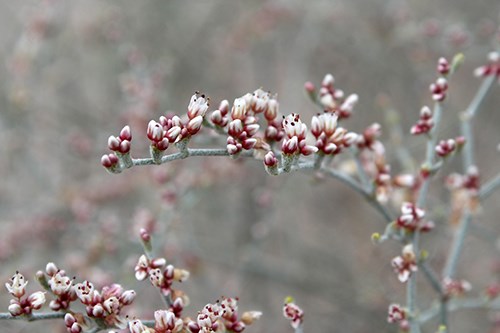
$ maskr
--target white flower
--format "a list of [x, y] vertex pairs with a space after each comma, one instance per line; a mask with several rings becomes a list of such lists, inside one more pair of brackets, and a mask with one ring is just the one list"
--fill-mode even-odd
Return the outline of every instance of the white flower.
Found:
[[25, 293], [26, 285], [29, 283], [25, 279], [23, 275], [18, 272], [12, 276], [10, 283], [6, 283], [5, 285], [10, 294], [11, 294], [16, 297], [22, 297]]
[[59, 296], [68, 292], [70, 289], [72, 285], [72, 281], [73, 280], [68, 277], [63, 275], [59, 272], [55, 273], [48, 282], [51, 289], [54, 294]]
[[41, 308], [44, 303], [45, 305], [46, 300], [45, 296], [45, 292], [43, 292], [39, 291], [32, 294], [28, 297], [28, 300], [31, 306], [31, 308], [36, 310]]

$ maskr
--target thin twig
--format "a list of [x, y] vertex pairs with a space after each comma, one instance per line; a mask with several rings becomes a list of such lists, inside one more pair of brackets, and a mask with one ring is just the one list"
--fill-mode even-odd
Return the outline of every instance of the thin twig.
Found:
[[47, 313], [33, 313], [29, 315], [13, 316], [9, 313], [0, 313], [0, 320], [23, 320], [32, 321], [43, 320], [60, 319], [64, 318], [64, 317], [66, 313], [64, 312], [49, 312]]

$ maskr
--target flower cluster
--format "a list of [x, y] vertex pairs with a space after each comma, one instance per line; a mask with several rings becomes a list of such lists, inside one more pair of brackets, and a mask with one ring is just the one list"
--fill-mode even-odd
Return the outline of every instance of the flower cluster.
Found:
[[413, 272], [416, 272], [418, 269], [416, 258], [413, 248], [413, 244], [408, 244], [403, 247], [402, 254], [401, 256], [398, 256], [392, 259], [391, 263], [393, 267], [395, 273], [397, 273], [399, 281], [403, 283], [407, 282]]
[[244, 149], [249, 150], [253, 148], [257, 142], [257, 139], [253, 137], [258, 131], [260, 127], [258, 120], [251, 107], [252, 103], [252, 99], [249, 101], [248, 101], [243, 97], [235, 99], [230, 115], [231, 119], [228, 124], [228, 128], [227, 149], [230, 154], [234, 155], [240, 152]]
[[433, 113], [432, 111], [429, 107], [425, 106], [421, 108], [420, 112], [420, 116], [418, 121], [413, 127], [412, 125], [411, 131], [410, 131], [412, 135], [418, 135], [422, 134], [429, 133], [432, 128], [434, 124], [433, 117]]
[[442, 285], [444, 292], [445, 295], [454, 297], [461, 296], [467, 292], [471, 290], [471, 285], [468, 281], [464, 280], [454, 280], [448, 277], [445, 277], [442, 282]]
[[31, 314], [33, 310], [38, 310], [46, 303], [45, 293], [40, 291], [33, 293], [27, 297], [24, 297], [26, 292], [26, 287], [28, 282], [21, 273], [17, 272], [12, 276], [9, 282], [5, 284], [8, 291], [14, 298], [10, 300], [10, 304], [8, 308], [9, 313], [13, 316], [27, 315]]
[[229, 331], [238, 333], [243, 331], [247, 325], [249, 325], [258, 320], [263, 313], [256, 311], [244, 312], [240, 319], [238, 317], [238, 309], [237, 298], [227, 298], [223, 297], [222, 301], [218, 301], [213, 304], [208, 304], [199, 312], [195, 321], [191, 320], [188, 324], [189, 330], [193, 333], [205, 333], [218, 331], [222, 327]]
[[432, 94], [432, 99], [437, 102], [442, 102], [446, 98], [446, 94], [448, 89], [448, 83], [447, 79], [443, 77], [439, 77], [434, 83], [430, 84], [429, 89]]
[[[66, 274], [64, 270], [59, 270], [54, 263], [51, 262], [46, 265], [46, 273], [50, 278], [48, 282], [49, 287], [56, 299], [52, 300], [49, 305], [52, 310], [55, 311], [65, 310], [69, 308], [71, 302], [75, 301], [77, 297], [76, 293], [73, 287], [73, 279], [69, 278]], [[44, 278], [43, 274], [40, 270], [37, 274], [38, 279]]]
[[204, 118], [209, 106], [209, 98], [199, 92], [195, 92], [192, 96], [188, 105], [187, 112], [185, 121], [176, 115], [172, 115], [168, 114], [159, 118], [159, 123], [152, 119], [148, 124], [147, 131], [147, 135], [151, 142], [151, 146], [153, 150], [162, 151], [166, 150], [170, 143], [176, 143], [182, 140], [190, 137], [200, 131]]
[[285, 301], [283, 308], [283, 314], [285, 318], [291, 321], [291, 325], [293, 328], [297, 328], [301, 326], [303, 322], [304, 312], [298, 305], [294, 303], [293, 299], [289, 298]]
[[395, 323], [399, 324], [400, 330], [404, 332], [408, 330], [409, 326], [409, 323], [407, 317], [406, 311], [401, 305], [393, 303], [389, 305], [388, 312], [387, 323]]
[[337, 127], [338, 114], [330, 112], [323, 112], [325, 113], [313, 116], [311, 123], [311, 132], [317, 140], [315, 146], [323, 153], [327, 155], [340, 153], [344, 147], [348, 147], [357, 141], [358, 135], [352, 132], [347, 133], [347, 130], [341, 127]]
[[358, 100], [358, 95], [354, 94], [349, 95], [346, 99], [343, 91], [334, 87], [335, 78], [330, 74], [326, 74], [322, 82], [318, 97], [319, 97], [319, 103], [326, 111], [336, 113], [340, 119], [347, 118], [351, 116], [353, 108], [357, 104]]
[[123, 154], [125, 154], [129, 152], [131, 147], [132, 136], [131, 131], [129, 126], [128, 125], [124, 127], [123, 127], [118, 137], [112, 136], [111, 135], [108, 139], [108, 148], [116, 153]]
[[154, 314], [155, 321], [154, 328], [149, 328], [144, 325], [141, 320], [136, 319], [129, 321], [128, 326], [130, 333], [174, 333], [181, 332], [184, 327], [184, 323], [182, 319], [177, 316], [173, 311], [169, 310], [157, 310]]
[[293, 155], [298, 154], [309, 155], [318, 151], [317, 147], [310, 145], [309, 146], [306, 142], [307, 126], [300, 120], [300, 116], [293, 113], [283, 118], [282, 125], [285, 132], [286, 136], [282, 144], [282, 150], [284, 154]]
[[470, 196], [477, 196], [480, 188], [480, 180], [478, 168], [475, 166], [470, 166], [467, 171], [466, 174], [462, 175], [455, 173], [450, 174], [446, 179], [446, 183], [448, 187], [452, 190], [466, 190]]
[[446, 157], [453, 153], [457, 147], [457, 144], [455, 139], [448, 139], [446, 140], [442, 140], [436, 145], [435, 150], [438, 156], [442, 157]]
[[451, 225], [457, 225], [459, 222], [465, 210], [467, 210], [471, 213], [475, 213], [479, 211], [480, 205], [479, 197], [480, 181], [480, 176], [477, 166], [470, 166], [465, 174], [452, 173], [447, 177], [445, 181], [451, 195], [451, 202], [450, 206], [451, 210], [449, 216], [449, 221]]
[[489, 63], [480, 67], [475, 70], [474, 74], [479, 77], [494, 76], [497, 78], [500, 78], [500, 53], [495, 51], [494, 52], [490, 52], [488, 56]]
[[[172, 265], [166, 265], [166, 259], [160, 258], [148, 259], [146, 255], [142, 255], [139, 259], [135, 267], [135, 278], [140, 281], [144, 280], [148, 277], [153, 285], [159, 288], [162, 294], [167, 297], [171, 297], [171, 299], [175, 301], [177, 297], [172, 297], [173, 290], [172, 285], [174, 281], [183, 282], [189, 278], [189, 272], [185, 270], [176, 268]], [[187, 300], [183, 302], [187, 303]]]
[[431, 221], [424, 221], [425, 213], [423, 209], [416, 207], [413, 203], [407, 202], [403, 202], [401, 209], [401, 215], [397, 219], [395, 223], [397, 227], [401, 228], [409, 232], [412, 232], [418, 229], [423, 232], [431, 231], [434, 227], [434, 223]]
[[101, 291], [96, 290], [93, 284], [87, 280], [74, 286], [75, 292], [78, 298], [86, 307], [86, 312], [89, 317], [103, 319], [110, 328], [114, 326], [123, 327], [125, 322], [119, 315], [123, 307], [131, 304], [135, 298], [136, 294], [134, 290], [125, 290], [118, 284], [111, 284], [113, 285], [103, 287]]

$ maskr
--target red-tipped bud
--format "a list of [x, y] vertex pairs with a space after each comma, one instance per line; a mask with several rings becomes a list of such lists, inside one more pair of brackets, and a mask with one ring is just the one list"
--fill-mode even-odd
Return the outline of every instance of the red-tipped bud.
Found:
[[118, 164], [119, 159], [118, 158], [115, 154], [106, 154], [108, 155], [103, 155], [101, 159], [101, 163], [104, 167], [109, 168], [110, 168]]
[[277, 166], [278, 162], [277, 158], [276, 158], [274, 153], [271, 151], [269, 151], [264, 157], [264, 164], [268, 167], [273, 167]]
[[130, 126], [127, 125], [123, 127], [124, 128], [120, 131], [119, 138], [122, 140], [126, 140], [130, 141], [132, 140], [132, 136]]
[[449, 73], [450, 69], [450, 65], [446, 58], [442, 57], [438, 60], [437, 71], [442, 75], [446, 75]]

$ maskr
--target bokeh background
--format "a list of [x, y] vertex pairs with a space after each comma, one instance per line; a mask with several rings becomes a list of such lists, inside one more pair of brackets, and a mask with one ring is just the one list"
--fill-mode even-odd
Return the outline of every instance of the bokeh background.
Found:
[[[194, 158], [157, 167], [136, 168], [115, 176], [107, 173], [99, 163], [110, 134], [116, 135], [125, 124], [133, 126], [133, 156], [147, 156], [146, 124], [169, 110], [184, 113], [191, 94], [198, 89], [210, 95], [214, 107], [223, 99], [231, 100], [260, 87], [278, 94], [282, 113], [299, 112], [307, 123], [316, 111], [303, 92], [303, 84], [308, 80], [319, 84], [326, 73], [334, 74], [338, 87], [361, 96], [354, 116], [345, 125], [357, 132], [376, 121], [384, 125], [384, 140], [390, 140], [390, 127], [386, 127], [387, 108], [397, 111], [405, 134], [416, 119], [421, 106], [431, 102], [427, 87], [435, 78], [436, 59], [463, 52], [467, 60], [452, 80], [443, 123], [442, 138], [458, 135], [458, 116], [472, 98], [480, 82], [471, 72], [485, 62], [499, 23], [500, 4], [497, 0], [395, 1], [369, 0], [347, 1], [105, 1], [88, 0], [0, 1], [0, 279], [5, 282], [16, 269], [31, 277], [51, 260], [79, 280], [90, 279], [100, 285], [116, 281], [140, 294], [129, 314], [149, 319], [162, 303], [149, 283], [136, 283], [132, 271], [141, 250], [137, 232], [142, 225], [154, 229], [155, 250], [176, 266], [190, 269], [192, 277], [180, 287], [192, 298], [186, 313], [193, 315], [204, 305], [223, 295], [240, 297], [241, 310], [260, 309], [265, 316], [247, 332], [292, 332], [281, 313], [283, 299], [291, 294], [305, 311], [305, 332], [382, 332], [398, 330], [386, 324], [387, 306], [393, 302], [404, 303], [404, 288], [393, 273], [389, 261], [400, 252], [400, 244], [390, 243], [374, 246], [369, 239], [372, 232], [383, 231], [384, 220], [355, 193], [336, 181], [307, 175], [267, 176], [260, 162]], [[474, 296], [499, 277], [498, 248], [494, 245], [499, 234], [497, 194], [485, 204], [466, 242], [458, 275], [472, 283]], [[499, 168], [500, 87], [495, 86], [476, 122], [476, 155], [483, 180], [494, 176]], [[438, 176], [429, 198], [437, 226], [435, 233], [424, 240], [433, 267], [440, 272], [452, 237], [447, 222], [448, 192], [440, 186], [446, 173], [459, 169], [455, 160]], [[499, 315], [492, 311], [474, 310], [451, 314], [452, 332], [494, 332]], [[61, 321], [51, 322], [1, 322], [0, 332], [66, 332]], [[423, 157], [424, 141], [404, 136], [402, 142], [417, 162]], [[435, 300], [429, 285], [419, 280], [419, 307], [427, 308]], [[209, 136], [194, 143], [223, 148], [225, 139]], [[6, 312], [9, 297], [4, 289], [0, 299]], [[430, 321], [423, 332], [435, 332], [438, 324]], [[33, 280], [28, 289], [38, 288]]]

